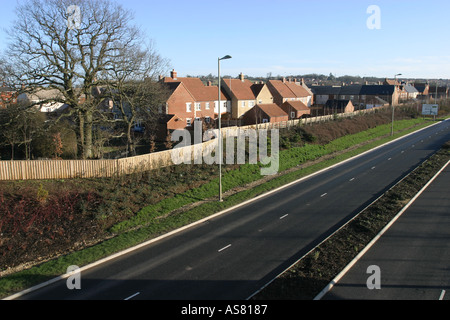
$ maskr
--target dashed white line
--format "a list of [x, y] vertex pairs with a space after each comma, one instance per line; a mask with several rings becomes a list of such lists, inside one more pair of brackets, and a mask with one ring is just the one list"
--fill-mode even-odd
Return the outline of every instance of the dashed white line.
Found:
[[287, 214], [279, 218], [281, 220], [287, 217], [289, 214]]
[[376, 167], [375, 166], [370, 169], [373, 170], [376, 168]]
[[388, 158], [388, 161], [391, 161], [392, 159], [393, 158]]
[[323, 197], [324, 197], [328, 194], [326, 193], [325, 193], [320, 196]]
[[350, 182], [355, 180], [355, 178], [352, 178], [349, 180]]
[[136, 293], [124, 299], [125, 300], [129, 300], [135, 297], [141, 293], [139, 292]]
[[223, 251], [229, 248], [230, 246], [231, 248], [231, 244], [228, 245], [217, 251], [219, 252]]
[[445, 290], [442, 290], [441, 294], [439, 298], [439, 300], [443, 300], [446, 292]]

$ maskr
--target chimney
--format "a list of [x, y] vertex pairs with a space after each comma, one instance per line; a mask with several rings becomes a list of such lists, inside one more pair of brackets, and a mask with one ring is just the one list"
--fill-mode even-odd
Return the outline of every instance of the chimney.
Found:
[[165, 78], [164, 77], [163, 75], [159, 75], [159, 81], [161, 81]]
[[177, 80], [177, 71], [176, 73], [174, 68], [171, 72], [171, 77], [173, 80]]
[[208, 87], [212, 86], [212, 82], [211, 81], [207, 81], [207, 85]]
[[243, 83], [245, 79], [245, 78], [243, 73], [241, 72], [239, 76], [239, 78]]
[[287, 78], [283, 77], [282, 82], [285, 83], [286, 83], [286, 79]]

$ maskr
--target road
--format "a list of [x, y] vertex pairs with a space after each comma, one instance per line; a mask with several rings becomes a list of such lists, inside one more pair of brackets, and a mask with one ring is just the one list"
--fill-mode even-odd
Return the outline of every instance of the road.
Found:
[[[400, 217], [356, 263], [322, 299], [371, 300], [379, 299], [386, 300], [450, 300], [450, 165], [449, 164]], [[375, 282], [374, 271], [366, 272], [370, 266], [377, 266], [377, 275], [380, 287], [372, 288]], [[369, 282], [369, 288], [367, 284], [368, 277], [372, 277]]]
[[91, 299], [134, 300], [145, 299], [182, 300], [186, 299], [229, 300], [241, 300], [249, 297], [305, 254], [346, 221], [364, 208], [441, 147], [444, 142], [450, 140], [450, 121], [445, 121], [312, 176], [217, 217], [108, 262], [85, 271], [81, 275], [81, 290], [67, 290], [66, 279], [19, 298], [24, 299]]

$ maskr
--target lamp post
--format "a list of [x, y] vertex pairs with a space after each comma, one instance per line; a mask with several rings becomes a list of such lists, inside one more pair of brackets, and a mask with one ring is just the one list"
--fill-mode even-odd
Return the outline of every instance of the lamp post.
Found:
[[218, 58], [218, 102], [219, 124], [219, 135], [218, 139], [219, 145], [219, 202], [223, 202], [222, 193], [222, 168], [223, 154], [222, 149], [223, 147], [221, 127], [221, 85], [220, 66], [220, 61], [223, 60], [229, 59], [233, 58], [229, 55], [227, 55], [221, 58]]
[[[394, 134], [394, 101], [392, 101], [392, 117], [391, 132], [391, 136], [395, 135]], [[394, 77], [394, 93], [397, 92], [397, 86], [396, 82], [397, 76], [401, 76], [403, 74], [396, 74]]]

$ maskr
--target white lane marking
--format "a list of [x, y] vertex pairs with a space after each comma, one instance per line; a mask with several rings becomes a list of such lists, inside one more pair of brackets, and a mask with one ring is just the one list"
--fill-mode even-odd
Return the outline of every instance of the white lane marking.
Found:
[[125, 300], [129, 300], [135, 297], [141, 293], [139, 292], [136, 293], [124, 299]]
[[439, 298], [439, 300], [443, 300], [446, 292], [445, 290], [442, 290], [441, 294]]
[[374, 170], [376, 167], [375, 166], [370, 169]]
[[355, 178], [352, 178], [349, 180], [350, 182], [355, 180]]
[[402, 155], [404, 152], [405, 151], [401, 151]]
[[391, 161], [392, 159], [393, 158], [389, 158], [388, 161]]
[[325, 193], [320, 196], [323, 197], [324, 197], [328, 194], [326, 193]]
[[279, 218], [281, 220], [287, 217], [289, 214], [287, 214]]
[[217, 251], [219, 252], [223, 251], [229, 248], [230, 246], [231, 248], [231, 244], [228, 245]]

